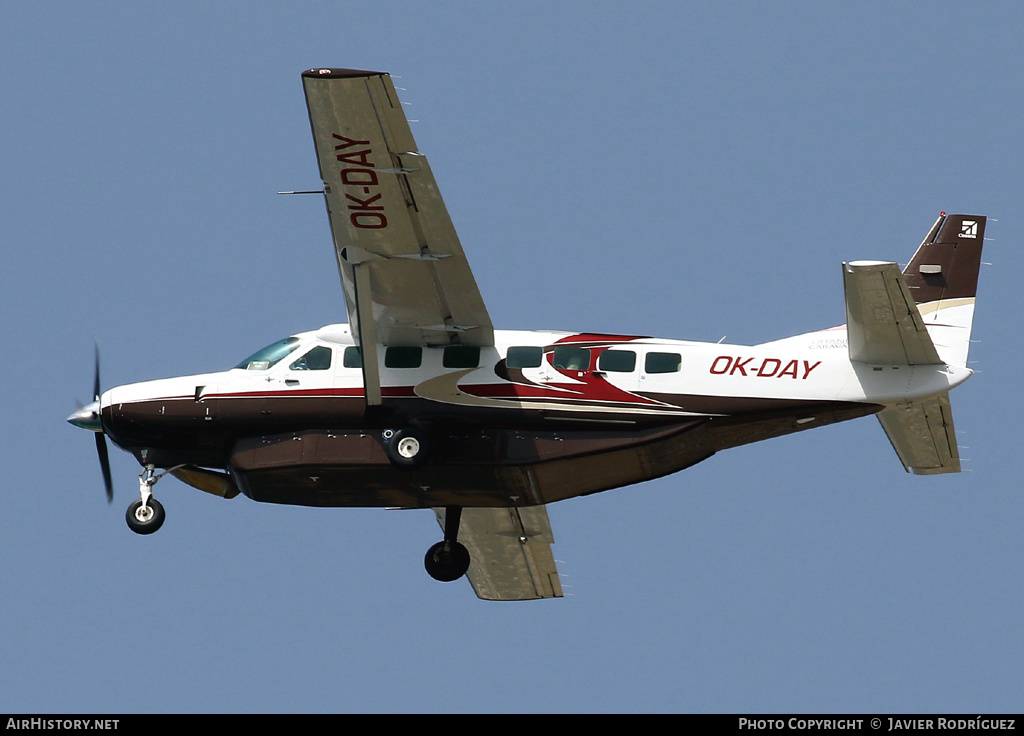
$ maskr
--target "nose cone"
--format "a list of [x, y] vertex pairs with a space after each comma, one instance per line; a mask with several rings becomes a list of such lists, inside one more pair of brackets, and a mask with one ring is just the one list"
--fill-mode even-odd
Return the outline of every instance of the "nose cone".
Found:
[[89, 430], [96, 432], [103, 432], [100, 417], [100, 408], [99, 401], [93, 401], [77, 410], [68, 417], [67, 421], [74, 426]]

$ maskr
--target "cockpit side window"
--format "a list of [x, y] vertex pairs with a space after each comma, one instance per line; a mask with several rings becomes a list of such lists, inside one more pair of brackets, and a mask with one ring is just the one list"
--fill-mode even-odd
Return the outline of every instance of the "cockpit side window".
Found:
[[300, 341], [299, 337], [290, 337], [274, 343], [258, 351], [234, 367], [236, 368], [250, 370], [267, 370], [298, 348]]
[[314, 371], [330, 369], [332, 357], [332, 352], [330, 348], [323, 346], [317, 346], [292, 363], [289, 367], [292, 370]]
[[350, 346], [345, 348], [343, 355], [343, 364], [345, 368], [362, 368], [362, 361], [361, 348], [357, 346]]

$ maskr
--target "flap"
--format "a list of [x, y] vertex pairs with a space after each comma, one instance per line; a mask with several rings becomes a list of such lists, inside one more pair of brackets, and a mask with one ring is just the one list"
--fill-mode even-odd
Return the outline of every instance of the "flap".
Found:
[[[484, 508], [463, 508], [457, 541], [465, 545], [471, 556], [471, 564], [467, 575], [478, 597], [488, 600], [524, 600], [563, 597], [562, 590], [551, 548], [553, 537], [546, 508], [542, 505], [531, 507]], [[444, 527], [444, 508], [434, 509], [440, 524]]]

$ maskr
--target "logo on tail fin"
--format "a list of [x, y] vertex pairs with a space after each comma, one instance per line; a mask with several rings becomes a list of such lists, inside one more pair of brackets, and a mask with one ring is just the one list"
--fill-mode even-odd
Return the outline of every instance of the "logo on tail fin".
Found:
[[978, 225], [977, 221], [971, 220], [963, 220], [961, 224], [961, 231], [958, 237], [967, 238], [977, 238], [977, 233]]

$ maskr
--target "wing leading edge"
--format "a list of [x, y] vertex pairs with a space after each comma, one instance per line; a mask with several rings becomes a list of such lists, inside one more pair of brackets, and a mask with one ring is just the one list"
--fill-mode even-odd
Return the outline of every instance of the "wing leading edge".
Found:
[[426, 158], [419, 152], [389, 74], [379, 72], [343, 69], [312, 69], [303, 73], [304, 88], [349, 319], [362, 350], [368, 404], [380, 403], [379, 373], [375, 346], [420, 346], [457, 344], [493, 346], [493, 327]]

